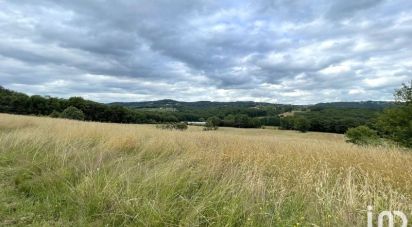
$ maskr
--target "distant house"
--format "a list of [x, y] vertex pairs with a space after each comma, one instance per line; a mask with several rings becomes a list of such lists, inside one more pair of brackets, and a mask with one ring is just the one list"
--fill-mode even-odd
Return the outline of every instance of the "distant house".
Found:
[[205, 126], [206, 124], [206, 122], [187, 122], [188, 125], [201, 126]]

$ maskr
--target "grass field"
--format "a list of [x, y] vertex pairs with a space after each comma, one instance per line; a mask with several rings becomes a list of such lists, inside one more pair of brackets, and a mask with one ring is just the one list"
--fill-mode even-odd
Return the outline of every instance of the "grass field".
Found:
[[401, 210], [411, 217], [412, 207], [412, 152], [396, 148], [374, 147], [359, 147], [345, 143], [342, 135], [319, 133], [302, 133], [269, 129], [244, 129], [222, 128], [217, 131], [203, 131], [198, 127], [191, 127], [186, 131], [170, 131], [158, 129], [153, 125], [125, 125], [81, 122], [57, 119], [19, 116], [0, 114], [0, 225], [71, 226], [117, 226], [122, 225], [147, 226], [366, 226], [366, 205], [373, 205], [375, 212], [382, 210]]

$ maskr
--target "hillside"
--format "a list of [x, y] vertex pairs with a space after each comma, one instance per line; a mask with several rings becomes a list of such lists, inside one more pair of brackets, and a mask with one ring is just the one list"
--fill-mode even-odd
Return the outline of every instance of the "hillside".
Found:
[[237, 226], [366, 226], [366, 206], [373, 205], [375, 212], [390, 208], [408, 213], [412, 212], [411, 165], [404, 165], [412, 162], [412, 154], [396, 148], [372, 147], [359, 147], [345, 143], [342, 135], [322, 133], [302, 133], [275, 130], [222, 128], [218, 131], [202, 131], [198, 126], [182, 132], [158, 129], [152, 125], [134, 125], [108, 124], [0, 114], [0, 225], [69, 226]]
[[[85, 116], [81, 118], [87, 121], [121, 123], [144, 123], [155, 124], [172, 122], [205, 121], [210, 118], [215, 118], [218, 126], [242, 128], [259, 128], [263, 126], [270, 126], [307, 131], [314, 131], [344, 133], [348, 128], [366, 125], [373, 127], [376, 118], [385, 108], [393, 105], [393, 103], [368, 101], [369, 102], [325, 103], [308, 106], [277, 104], [254, 102], [211, 102], [207, 101], [191, 102], [183, 102], [171, 100], [163, 100], [147, 102], [120, 103], [104, 104], [84, 99], [80, 97], [73, 97], [66, 99], [35, 95], [29, 96], [22, 93], [14, 92], [0, 87], [0, 112], [5, 113], [59, 117], [68, 107], [75, 107]], [[304, 128], [294, 125], [298, 118], [304, 118], [307, 123]], [[298, 113], [293, 116], [286, 117], [289, 113]]]
[[340, 108], [344, 109], [344, 108], [365, 109], [372, 109], [381, 110], [387, 108], [395, 106], [395, 102], [387, 101], [363, 101], [361, 102], [341, 102], [323, 103], [319, 103], [312, 106], [315, 108]]
[[217, 108], [252, 108], [268, 106], [293, 106], [291, 105], [277, 104], [260, 102], [246, 101], [224, 102], [202, 101], [191, 102], [187, 102], [177, 101], [169, 99], [152, 101], [132, 102], [120, 102], [110, 103], [110, 105], [118, 105], [133, 108], [192, 108], [196, 109]]
[[133, 102], [120, 102], [108, 103], [111, 105], [118, 105], [133, 108], [218, 108], [225, 107], [248, 108], [270, 106], [288, 106], [296, 108], [305, 108], [309, 107], [322, 108], [345, 108], [368, 109], [375, 109], [379, 110], [387, 108], [393, 106], [395, 102], [379, 101], [371, 101], [349, 102], [339, 102], [321, 103], [310, 105], [302, 105], [280, 104], [261, 102], [246, 101], [226, 102], [199, 101], [195, 102], [185, 102], [168, 99], [151, 101]]

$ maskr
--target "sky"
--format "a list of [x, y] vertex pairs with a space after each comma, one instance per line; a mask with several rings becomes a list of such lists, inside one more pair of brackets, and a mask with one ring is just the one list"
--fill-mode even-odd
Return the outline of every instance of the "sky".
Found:
[[224, 1], [194, 0], [40, 0], [0, 0], [0, 85], [9, 89], [27, 93], [62, 97], [79, 96], [99, 102], [142, 101], [164, 99], [173, 99], [183, 101], [254, 101], [278, 103], [308, 104], [321, 102], [383, 100], [392, 100], [394, 90], [402, 84], [412, 80], [412, 1], [408, 0], [231, 0]]

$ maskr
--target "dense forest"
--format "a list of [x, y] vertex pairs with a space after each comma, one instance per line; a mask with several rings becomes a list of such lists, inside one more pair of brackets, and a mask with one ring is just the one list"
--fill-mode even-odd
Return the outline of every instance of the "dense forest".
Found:
[[348, 128], [356, 127], [360, 125], [366, 125], [370, 126], [374, 124], [377, 118], [382, 111], [381, 110], [362, 108], [334, 108], [328, 107], [322, 108], [317, 107], [313, 108], [309, 108], [309, 111], [299, 112], [296, 113], [292, 116], [287, 116], [281, 119], [280, 126], [284, 129], [292, 129], [302, 131], [315, 131], [324, 132], [345, 133]]
[[288, 129], [304, 131], [313, 131], [326, 132], [343, 133], [349, 128], [356, 127], [360, 125], [366, 125], [370, 126], [374, 124], [378, 115], [385, 109], [394, 106], [394, 102], [371, 101], [359, 102], [347, 102], [321, 103], [307, 106], [301, 105], [289, 105], [265, 103], [253, 102], [181, 102], [173, 100], [158, 100], [160, 101], [140, 102], [112, 103], [138, 110], [165, 111], [178, 113], [187, 116], [191, 116], [191, 120], [202, 120], [217, 116], [220, 120], [218, 126], [241, 127], [278, 126], [282, 129]]
[[264, 126], [277, 126], [283, 129], [291, 129], [303, 131], [313, 131], [343, 133], [349, 128], [365, 125], [374, 125], [377, 117], [385, 108], [395, 104], [388, 102], [371, 102], [325, 103], [308, 106], [289, 105], [253, 102], [210, 102], [206, 101], [196, 102], [180, 102], [172, 100], [164, 100], [148, 102], [119, 103], [103, 104], [77, 97], [66, 99], [35, 95], [31, 96], [0, 87], [0, 112], [9, 113], [31, 115], [52, 116], [57, 117], [68, 112], [68, 108], [75, 108], [81, 111], [81, 119], [88, 121], [123, 123], [157, 123], [191, 121], [205, 121], [213, 117], [219, 126], [247, 128], [256, 128]]

